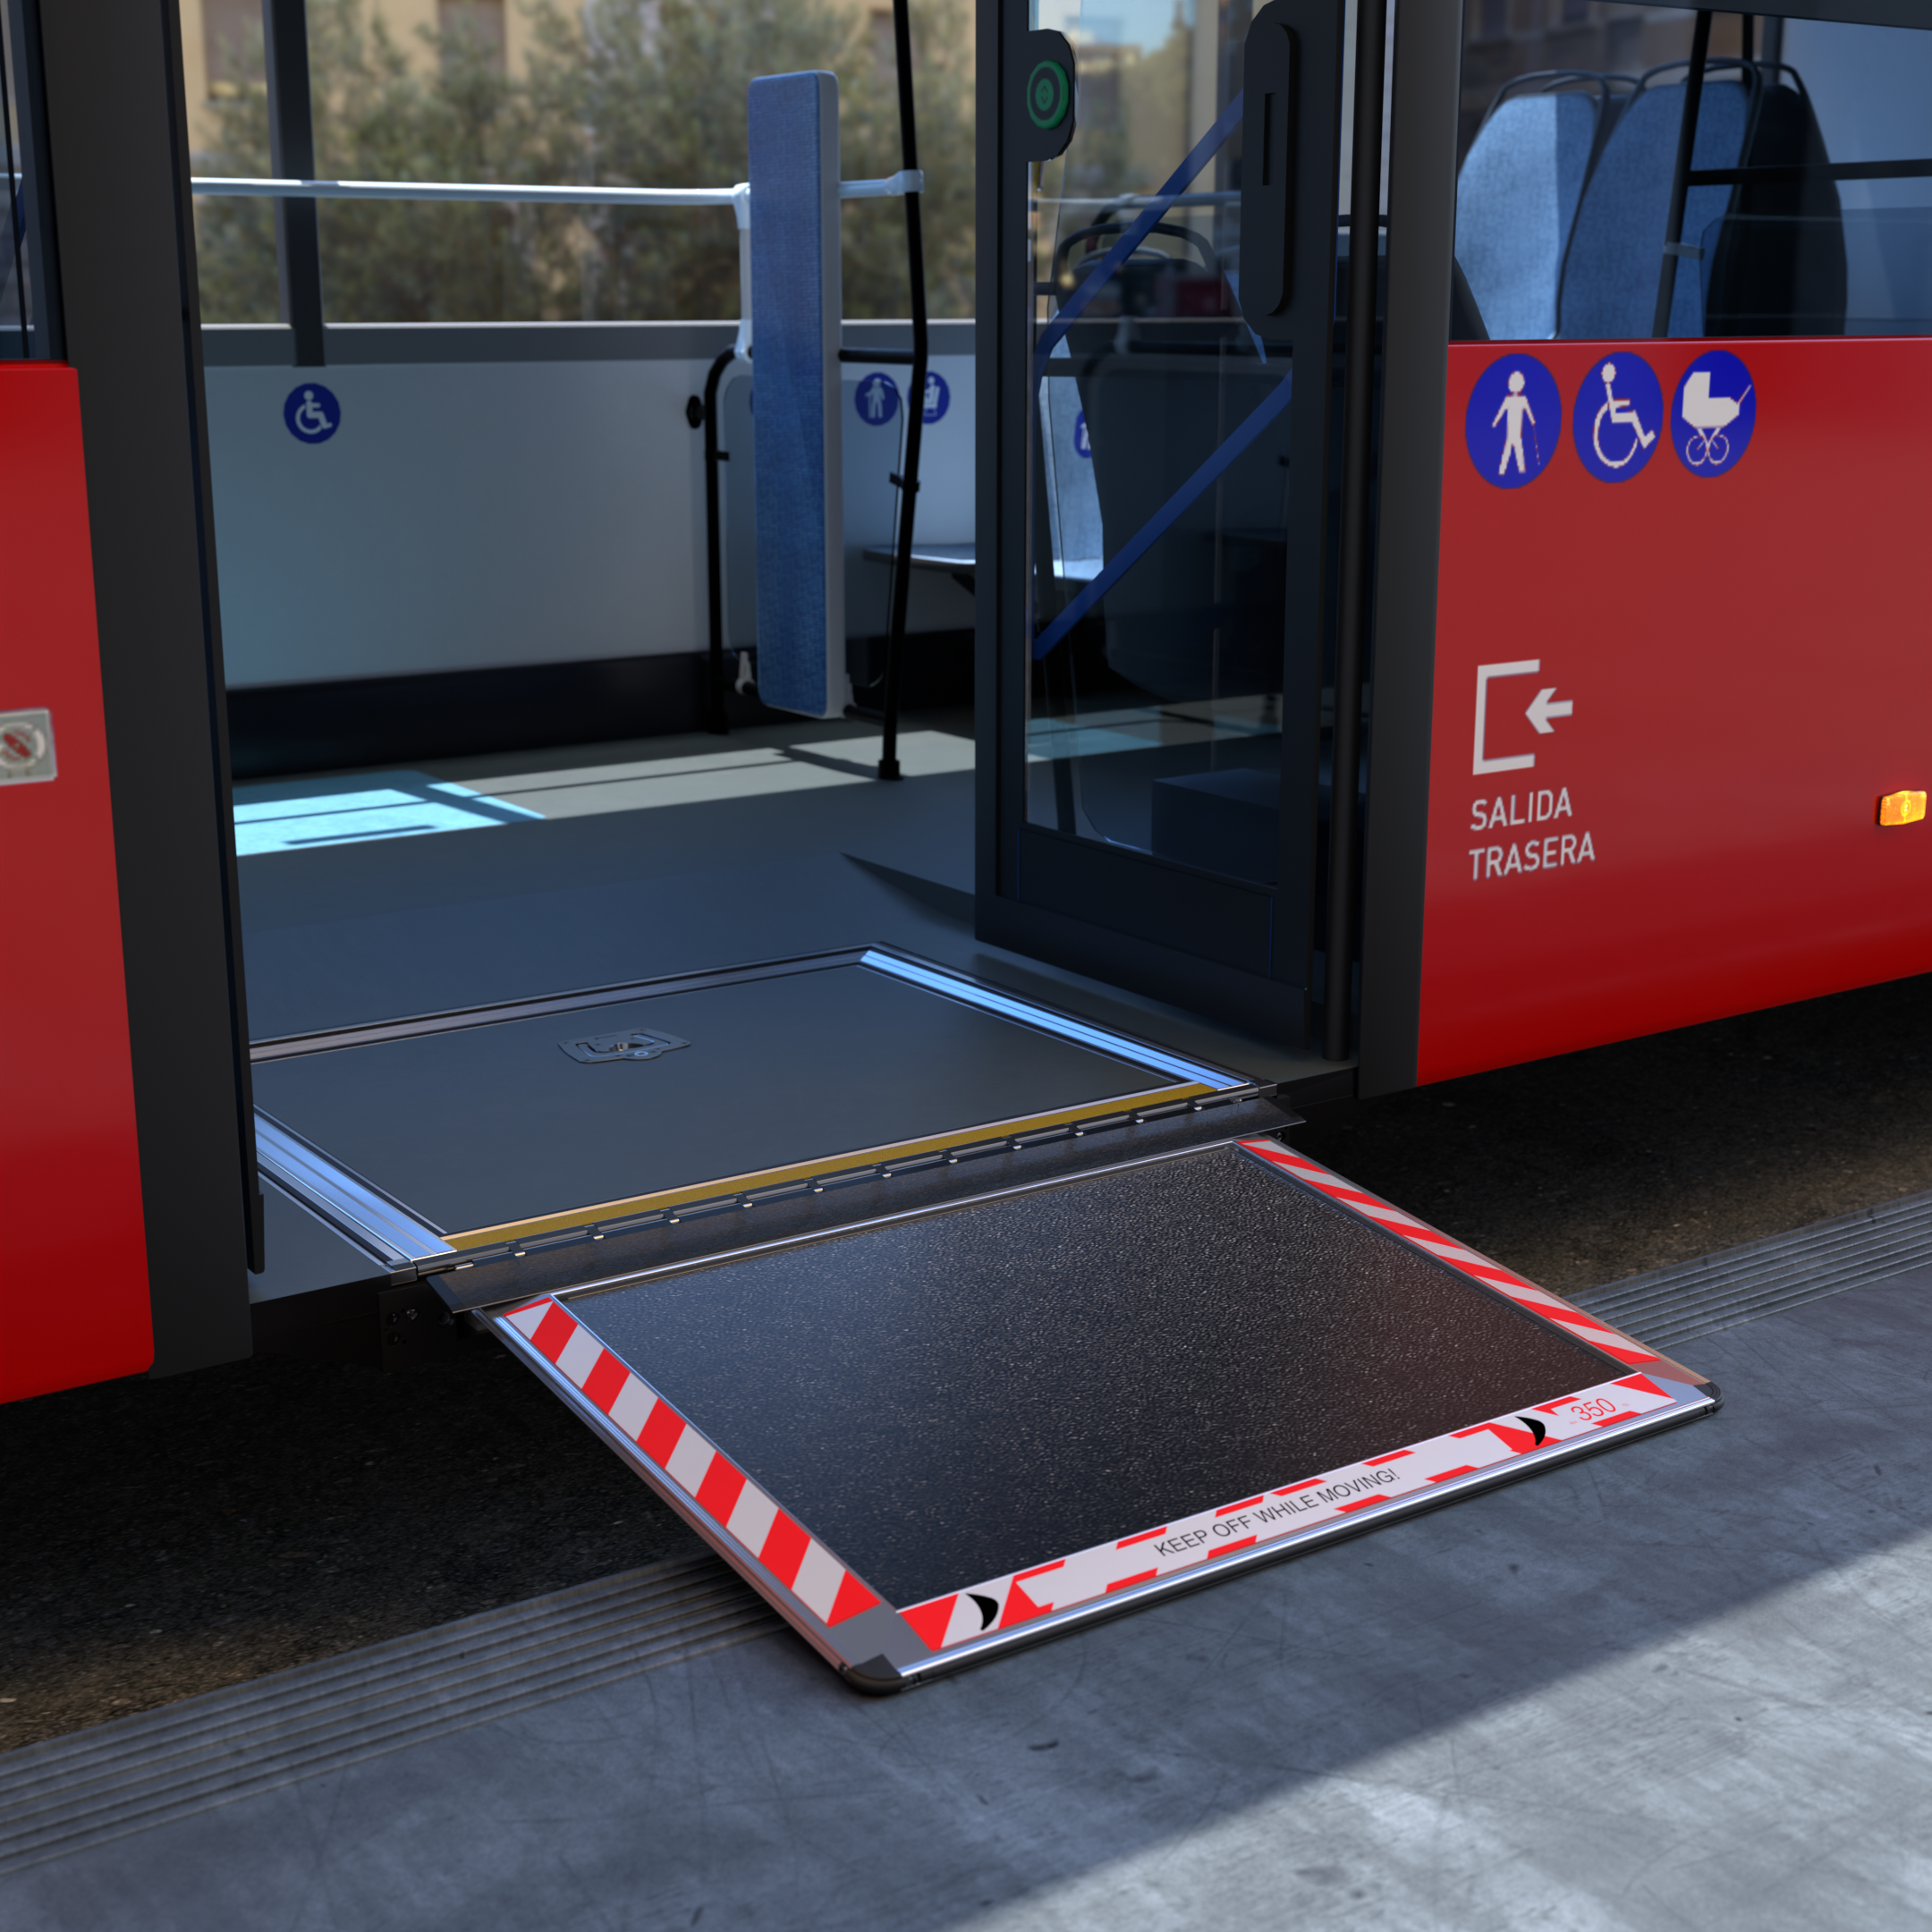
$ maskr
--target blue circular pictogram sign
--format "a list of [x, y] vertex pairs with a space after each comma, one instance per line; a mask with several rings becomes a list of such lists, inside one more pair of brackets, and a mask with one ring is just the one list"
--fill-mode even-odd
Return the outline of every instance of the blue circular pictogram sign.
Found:
[[1697, 477], [1722, 476], [1736, 467], [1749, 446], [1755, 426], [1755, 385], [1747, 365], [1736, 354], [1714, 349], [1698, 357], [1687, 369], [1674, 396], [1670, 428], [1673, 447], [1687, 469]]
[[1600, 481], [1614, 482], [1629, 479], [1642, 471], [1656, 451], [1664, 431], [1664, 403], [1660, 383], [1648, 363], [1632, 350], [1619, 349], [1591, 363], [1581, 379], [1573, 409], [1572, 430], [1579, 457], [1587, 471]]
[[1073, 434], [1073, 445], [1077, 456], [1089, 460], [1093, 457], [1086, 414], [1082, 411], [1076, 414]]
[[950, 407], [950, 387], [945, 378], [936, 371], [928, 370], [926, 379], [923, 421], [928, 424], [936, 423], [944, 418]]
[[861, 421], [874, 427], [883, 427], [894, 419], [900, 405], [899, 391], [892, 377], [881, 371], [874, 371], [860, 379], [854, 391], [855, 409]]
[[1515, 489], [1533, 482], [1554, 459], [1562, 440], [1563, 406], [1555, 380], [1545, 365], [1533, 356], [1517, 352], [1497, 359], [1484, 370], [1471, 391], [1465, 419], [1466, 445], [1477, 472], [1496, 487]]
[[320, 444], [331, 438], [340, 426], [342, 416], [340, 405], [333, 392], [319, 383], [305, 382], [291, 392], [284, 404], [284, 421], [291, 434], [304, 444]]

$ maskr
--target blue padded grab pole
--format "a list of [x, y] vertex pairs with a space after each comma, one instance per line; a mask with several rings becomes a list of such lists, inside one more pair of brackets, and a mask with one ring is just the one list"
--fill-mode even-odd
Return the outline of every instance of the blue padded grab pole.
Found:
[[845, 701], [842, 435], [840, 369], [839, 97], [835, 75], [813, 72], [754, 79], [749, 89], [751, 279], [753, 294], [758, 693], [765, 704], [816, 717], [842, 716]]

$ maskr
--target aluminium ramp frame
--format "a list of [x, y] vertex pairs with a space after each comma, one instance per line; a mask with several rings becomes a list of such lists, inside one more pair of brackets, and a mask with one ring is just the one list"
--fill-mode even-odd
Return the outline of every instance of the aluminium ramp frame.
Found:
[[1196, 1148], [862, 1226], [489, 1311], [489, 1326], [856, 1688], [888, 1693], [1046, 1637], [1712, 1411], [1719, 1393], [1698, 1377], [1272, 1140], [1258, 1139]]

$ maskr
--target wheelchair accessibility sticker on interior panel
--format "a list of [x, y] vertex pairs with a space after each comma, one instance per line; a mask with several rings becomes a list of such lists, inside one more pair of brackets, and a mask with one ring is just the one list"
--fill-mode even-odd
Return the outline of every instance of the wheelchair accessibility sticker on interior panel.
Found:
[[1748, 366], [1733, 352], [1714, 349], [1697, 358], [1685, 371], [1674, 397], [1670, 429], [1674, 449], [1692, 475], [1707, 478], [1724, 474], [1740, 462], [1749, 445], [1755, 425], [1755, 386]]
[[327, 441], [336, 432], [342, 419], [341, 408], [334, 393], [320, 383], [304, 383], [291, 392], [284, 402], [284, 413], [286, 428], [298, 441], [313, 445]]
[[1665, 426], [1664, 401], [1658, 378], [1647, 361], [1633, 351], [1619, 350], [1591, 364], [1581, 381], [1573, 410], [1572, 429], [1580, 459], [1588, 473], [1608, 483], [1624, 480], [1641, 473], [1657, 448]]
[[1555, 457], [1561, 441], [1563, 409], [1555, 378], [1536, 357], [1518, 352], [1497, 359], [1484, 370], [1471, 391], [1465, 422], [1466, 445], [1476, 470], [1489, 483], [1501, 488], [1520, 488], [1535, 480]]

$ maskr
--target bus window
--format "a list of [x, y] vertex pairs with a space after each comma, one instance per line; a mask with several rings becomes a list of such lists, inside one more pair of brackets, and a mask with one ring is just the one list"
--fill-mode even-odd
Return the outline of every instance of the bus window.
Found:
[[[1501, 340], [1926, 334], [1932, 305], [1932, 35], [1927, 31], [1725, 14], [1700, 15], [1682, 7], [1607, 7], [1586, 30], [1510, 37], [1481, 0], [1471, 5], [1464, 67], [1464, 152], [1459, 176], [1455, 253], [1487, 335]], [[1641, 68], [1610, 64], [1633, 55], [1651, 62]], [[1694, 137], [1682, 153], [1685, 121], [1694, 114]]]
[[[1859, 173], [1829, 183], [1843, 234], [1845, 268], [1844, 334], [1856, 335], [1932, 334], [1932, 31], [1792, 20], [1784, 24], [1783, 54], [1791, 74], [1802, 78], [1828, 160], [1845, 174]], [[1724, 227], [1770, 225], [1775, 218], [1740, 213], [1728, 217]], [[1783, 333], [1768, 324], [1760, 327], [1735, 326], [1733, 333]]]

